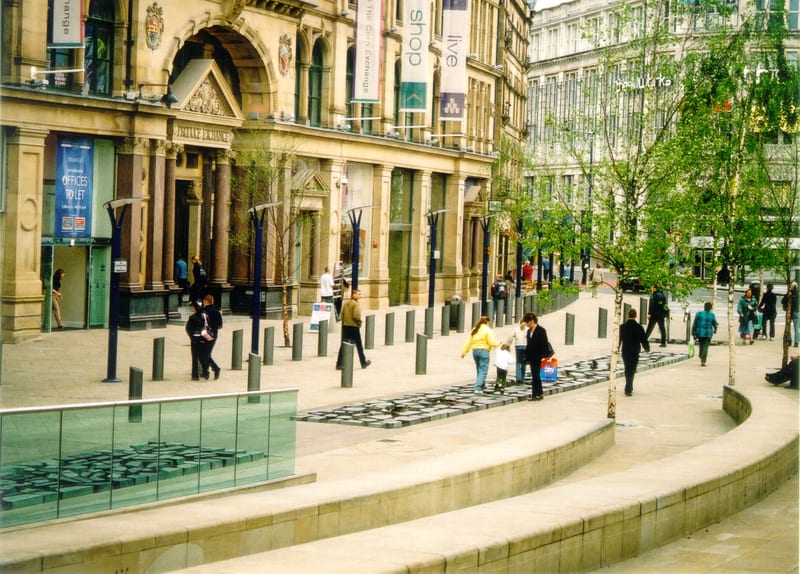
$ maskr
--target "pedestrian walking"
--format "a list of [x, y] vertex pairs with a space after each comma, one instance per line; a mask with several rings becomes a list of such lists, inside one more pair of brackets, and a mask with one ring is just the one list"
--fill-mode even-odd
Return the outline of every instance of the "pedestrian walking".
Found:
[[196, 255], [191, 258], [192, 266], [193, 282], [190, 289], [190, 296], [193, 301], [201, 300], [205, 293], [204, 293], [207, 282], [207, 273], [199, 256]]
[[191, 377], [193, 381], [199, 381], [201, 376], [208, 381], [209, 375], [208, 347], [206, 338], [203, 333], [206, 332], [207, 316], [203, 313], [203, 303], [199, 300], [192, 300], [193, 313], [187, 321], [185, 328], [186, 332], [190, 339], [192, 364], [191, 371]]
[[635, 309], [631, 308], [628, 312], [628, 320], [620, 326], [619, 340], [617, 350], [621, 352], [624, 366], [625, 386], [625, 396], [632, 396], [633, 392], [633, 388], [634, 376], [636, 372], [641, 348], [648, 352], [650, 351], [649, 341], [643, 328], [636, 319], [637, 313]]
[[737, 311], [739, 318], [739, 325], [738, 332], [742, 340], [742, 344], [748, 344], [752, 345], [754, 342], [753, 337], [754, 327], [758, 305], [756, 298], [752, 295], [752, 290], [748, 288], [739, 301], [737, 305]]
[[493, 301], [493, 307], [494, 317], [491, 319], [495, 320], [499, 311], [500, 301], [507, 302], [509, 295], [509, 285], [506, 279], [504, 279], [501, 275], [497, 275], [495, 281], [492, 285], [490, 290]]
[[334, 301], [334, 279], [329, 267], [324, 267], [324, 272], [320, 277], [320, 296], [322, 302], [333, 303]]
[[[759, 308], [762, 314], [762, 335], [765, 340], [768, 337], [770, 341], [774, 340], [775, 332], [775, 321], [777, 314], [777, 298], [773, 290], [775, 286], [771, 283], [767, 283], [766, 287], [766, 291], [762, 296]], [[767, 327], [769, 324], [769, 331]]]
[[531, 395], [528, 400], [533, 401], [543, 400], [543, 391], [540, 373], [541, 359], [550, 357], [552, 348], [549, 342], [546, 330], [542, 327], [538, 325], [538, 319], [535, 313], [529, 312], [523, 318], [528, 327], [526, 338], [526, 360], [530, 366], [532, 376]]
[[503, 394], [509, 367], [512, 361], [512, 356], [510, 352], [510, 348], [508, 344], [502, 344], [499, 349], [495, 351], [495, 359], [494, 363], [496, 368], [496, 378], [494, 390]]
[[489, 367], [490, 357], [490, 353], [492, 349], [499, 346], [500, 344], [490, 326], [490, 322], [489, 317], [484, 315], [480, 317], [473, 327], [461, 353], [463, 359], [471, 349], [476, 368], [476, 381], [474, 385], [473, 391], [477, 393], [483, 391]]
[[342, 340], [337, 357], [336, 366], [337, 371], [342, 369], [342, 355], [344, 342], [348, 342], [355, 345], [362, 368], [367, 368], [372, 362], [366, 359], [364, 352], [360, 329], [362, 322], [360, 303], [361, 293], [360, 289], [353, 289], [351, 293], [351, 299], [344, 303], [342, 307], [341, 317], [342, 323]]
[[523, 383], [525, 378], [526, 362], [525, 352], [527, 344], [527, 334], [528, 328], [527, 323], [522, 319], [519, 324], [514, 326], [511, 337], [508, 340], [508, 345], [514, 347], [515, 352], [516, 374], [515, 379], [517, 383]]
[[718, 323], [714, 314], [711, 310], [712, 306], [711, 302], [704, 303], [704, 310], [697, 313], [692, 325], [691, 333], [699, 348], [698, 351], [701, 366], [706, 366], [707, 357], [711, 339], [716, 332], [718, 327]]
[[645, 335], [648, 340], [655, 326], [658, 325], [660, 336], [660, 347], [666, 347], [666, 337], [665, 320], [669, 315], [668, 303], [665, 295], [656, 284], [651, 287], [651, 296], [648, 307], [648, 323]]
[[787, 312], [787, 332], [788, 344], [792, 343], [791, 331], [788, 331], [789, 323], [793, 323], [794, 347], [798, 347], [800, 343], [800, 327], [798, 323], [800, 319], [798, 295], [798, 285], [796, 281], [792, 281], [789, 286], [787, 293], [783, 296], [781, 301], [783, 310]]
[[604, 278], [601, 270], [597, 268], [592, 268], [589, 275], [589, 280], [591, 284], [591, 288], [592, 298], [597, 298], [599, 285], [603, 283]]
[[59, 267], [53, 275], [51, 288], [52, 292], [52, 296], [51, 305], [53, 316], [56, 321], [57, 329], [63, 329], [63, 322], [61, 312], [61, 300], [63, 296], [61, 291], [62, 287], [62, 280], [65, 275], [65, 270]]
[[213, 371], [215, 380], [219, 379], [221, 371], [220, 367], [213, 358], [213, 350], [223, 326], [223, 320], [221, 312], [214, 306], [215, 300], [213, 295], [209, 294], [205, 296], [203, 303], [203, 311], [206, 317], [207, 330], [213, 339], [207, 341], [207, 352], [208, 364]]

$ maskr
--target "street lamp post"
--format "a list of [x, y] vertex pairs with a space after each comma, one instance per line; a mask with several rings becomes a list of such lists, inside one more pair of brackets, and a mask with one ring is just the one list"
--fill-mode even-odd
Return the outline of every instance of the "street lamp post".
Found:
[[280, 205], [280, 202], [261, 202], [248, 210], [255, 232], [255, 247], [254, 245], [255, 256], [253, 268], [254, 279], [253, 286], [253, 297], [251, 309], [252, 316], [251, 331], [251, 353], [258, 356], [259, 342], [260, 318], [261, 280], [262, 264], [263, 241], [264, 219], [269, 208]]
[[[122, 227], [128, 205], [141, 201], [142, 197], [129, 197], [109, 201], [103, 204], [109, 216], [112, 228], [111, 279], [111, 287], [109, 301], [109, 318], [107, 364], [107, 374], [103, 382], [122, 382], [116, 375], [119, 321], [120, 275], [127, 272], [127, 261], [121, 259], [121, 251]], [[120, 207], [122, 208], [117, 218], [116, 209]]]
[[592, 205], [593, 187], [593, 167], [594, 133], [592, 130], [584, 133], [589, 136], [589, 159], [588, 182], [587, 201], [588, 207], [587, 211], [586, 234], [587, 239], [581, 259], [582, 277], [582, 283], [586, 284], [588, 271], [583, 261], [591, 268], [592, 234], [592, 221], [593, 209]]
[[488, 312], [487, 306], [488, 281], [489, 254], [490, 240], [490, 220], [495, 214], [488, 214], [480, 218], [480, 224], [483, 231], [483, 251], [482, 262], [481, 285], [481, 314], [485, 316]]
[[438, 221], [439, 214], [452, 210], [446, 209], [432, 211], [427, 212], [427, 219], [430, 230], [430, 243], [429, 266], [429, 279], [428, 302], [428, 308], [432, 308], [434, 305], [435, 292], [436, 256], [438, 252], [436, 249], [437, 243]]
[[363, 209], [374, 207], [371, 205], [352, 208], [346, 212], [352, 228], [352, 254], [351, 291], [358, 289], [358, 280], [360, 249], [360, 226]]
[[516, 257], [516, 270], [515, 274], [516, 280], [516, 287], [515, 296], [517, 299], [521, 297], [522, 273], [523, 247], [522, 242], [524, 227], [524, 221], [522, 217], [519, 217], [516, 222], [517, 230]]

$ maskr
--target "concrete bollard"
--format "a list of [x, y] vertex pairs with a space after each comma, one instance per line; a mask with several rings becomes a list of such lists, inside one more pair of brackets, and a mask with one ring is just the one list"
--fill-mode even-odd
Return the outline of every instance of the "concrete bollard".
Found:
[[164, 364], [165, 342], [165, 337], [158, 337], [153, 340], [153, 355], [152, 376], [152, 380], [156, 381], [160, 381], [164, 380]]
[[518, 324], [522, 321], [523, 315], [523, 305], [525, 298], [524, 296], [515, 299], [514, 319], [516, 324]]
[[416, 358], [415, 365], [416, 363], [415, 374], [418, 375], [426, 375], [427, 355], [427, 345], [428, 337], [423, 333], [416, 333]]
[[[129, 367], [129, 391], [128, 400], [141, 400], [143, 391], [143, 372], [141, 369], [134, 367]], [[131, 423], [140, 423], [142, 420], [142, 405], [129, 405], [128, 420]]]
[[[649, 300], [645, 298], [640, 298], [639, 303], [639, 323], [645, 327], [647, 323], [647, 316]], [[623, 321], [627, 320], [627, 313], [624, 314]]]
[[457, 307], [458, 311], [457, 324], [457, 333], [465, 333], [465, 321], [466, 305], [463, 301], [458, 303]]
[[2, 371], [3, 359], [2, 355], [3, 347], [3, 343], [4, 342], [0, 341], [0, 385], [2, 382]]
[[243, 338], [243, 330], [239, 329], [232, 332], [232, 347], [231, 370], [242, 370], [242, 360]]
[[494, 315], [495, 317], [495, 326], [501, 329], [504, 325], [506, 300], [497, 300], [496, 304], [495, 302], [496, 307]]
[[[248, 358], [248, 369], [247, 388], [248, 392], [256, 391], [260, 391], [260, 368], [259, 357], [251, 352]], [[260, 403], [260, 396], [249, 396], [247, 402], [250, 403]]]
[[328, 327], [328, 320], [320, 320], [318, 330], [318, 335], [317, 356], [322, 357], [327, 356]]
[[374, 344], [375, 334], [375, 315], [368, 315], [365, 319], [365, 328], [364, 349], [374, 349], [375, 343]]
[[[495, 309], [495, 304], [493, 300], [488, 300], [486, 307], [486, 316], [489, 318], [491, 326], [496, 326], [494, 321]], [[476, 320], [476, 322], [480, 318], [480, 314]]]
[[292, 361], [302, 361], [303, 355], [303, 334], [304, 324], [299, 322], [293, 325], [292, 354]]
[[388, 312], [385, 316], [385, 346], [391, 346], [394, 344], [395, 316], [394, 312]]
[[425, 335], [429, 338], [433, 338], [434, 309], [433, 306], [424, 309], [424, 329]]
[[343, 341], [341, 350], [342, 352], [342, 356], [341, 387], [346, 388], [352, 388], [353, 384], [353, 363], [354, 345], [348, 341]]
[[630, 310], [632, 306], [631, 305], [627, 303], [623, 303], [623, 311], [622, 322], [624, 323], [627, 319], [629, 310]]
[[264, 365], [273, 365], [274, 361], [274, 326], [264, 328], [263, 345], [263, 356], [262, 360]]
[[686, 333], [686, 340], [687, 344], [691, 341], [691, 313], [687, 310], [684, 314], [685, 325]]
[[608, 318], [608, 313], [607, 309], [603, 308], [598, 308], [598, 338], [602, 339], [607, 338]]
[[516, 298], [510, 296], [505, 302], [505, 321], [504, 321], [506, 325], [511, 325], [513, 322], [513, 315], [514, 309], [516, 302]]
[[575, 315], [570, 313], [566, 313], [565, 338], [565, 345], [574, 345]]
[[[449, 336], [450, 323], [451, 305], [443, 305], [441, 312], [441, 329], [440, 331], [442, 336]], [[457, 312], [454, 308], [453, 311]]]
[[405, 342], [409, 343], [414, 341], [415, 325], [415, 309], [411, 309], [406, 312], [405, 338]]

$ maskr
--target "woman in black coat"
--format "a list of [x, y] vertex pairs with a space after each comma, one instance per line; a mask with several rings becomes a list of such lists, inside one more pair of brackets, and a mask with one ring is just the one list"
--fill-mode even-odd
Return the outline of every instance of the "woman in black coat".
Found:
[[[193, 381], [199, 380], [201, 375], [205, 380], [209, 380], [209, 362], [208, 357], [209, 351], [206, 339], [203, 337], [202, 332], [206, 327], [207, 323], [207, 318], [202, 309], [203, 308], [202, 301], [196, 300], [191, 302], [194, 312], [187, 321], [185, 329], [187, 334], [190, 338], [191, 344], [192, 369], [191, 376]], [[198, 373], [198, 361], [202, 369], [202, 373]]]
[[528, 400], [534, 401], [543, 400], [543, 395], [542, 383], [540, 376], [540, 367], [541, 359], [549, 356], [549, 342], [546, 330], [542, 327], [538, 325], [538, 318], [532, 311], [524, 316], [523, 321], [528, 325], [528, 330], [526, 336], [526, 347], [525, 352], [526, 360], [530, 365], [532, 376], [532, 387], [531, 396]]
[[628, 320], [620, 326], [619, 345], [617, 351], [621, 347], [626, 384], [625, 385], [625, 396], [632, 396], [634, 375], [637, 369], [640, 351], [640, 346], [647, 352], [651, 351], [644, 329], [636, 319], [637, 314], [635, 309], [631, 308], [628, 312]]

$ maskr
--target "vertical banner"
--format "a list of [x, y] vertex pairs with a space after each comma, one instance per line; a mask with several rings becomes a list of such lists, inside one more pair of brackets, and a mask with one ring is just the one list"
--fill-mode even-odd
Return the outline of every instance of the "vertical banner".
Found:
[[469, 17], [467, 0], [444, 0], [442, 20], [443, 24], [443, 38], [442, 55], [440, 120], [465, 120], [465, 104], [467, 88], [466, 60], [468, 45], [468, 33]]
[[91, 237], [93, 162], [93, 141], [88, 138], [75, 138], [63, 137], [58, 140], [56, 164], [55, 207], [55, 236], [64, 238]]
[[382, 41], [381, 27], [382, 15], [382, 0], [359, 0], [357, 8], [355, 42], [356, 46], [354, 78], [353, 101], [379, 103], [381, 45]]
[[430, 75], [429, 66], [430, 18], [429, 2], [424, 0], [406, 0], [404, 5], [405, 9], [403, 21], [404, 25], [401, 76], [401, 84], [399, 108], [399, 112], [425, 112], [427, 108], [427, 88]]
[[51, 22], [52, 28], [52, 36], [50, 44], [51, 47], [68, 47], [79, 48], [83, 47], [84, 34], [82, 0], [52, 0]]

